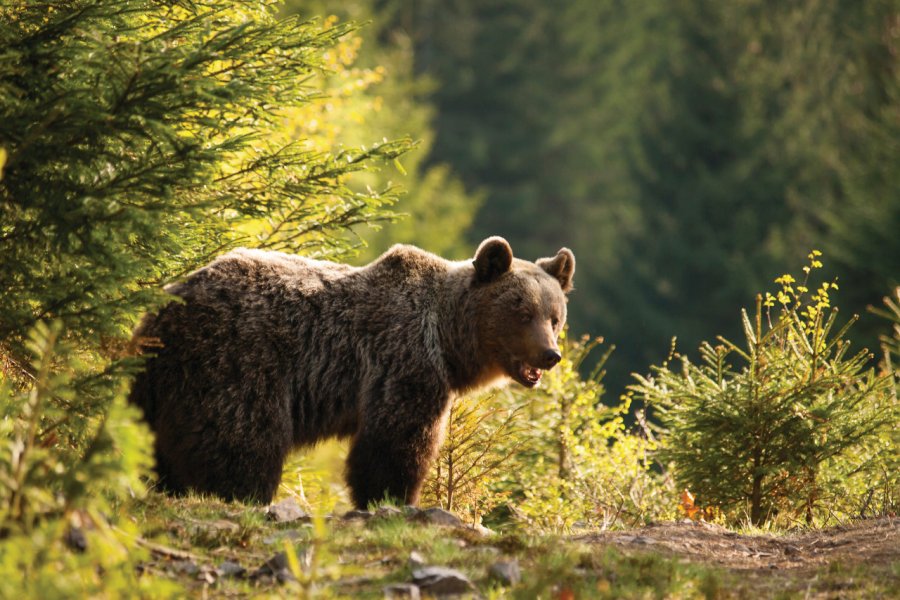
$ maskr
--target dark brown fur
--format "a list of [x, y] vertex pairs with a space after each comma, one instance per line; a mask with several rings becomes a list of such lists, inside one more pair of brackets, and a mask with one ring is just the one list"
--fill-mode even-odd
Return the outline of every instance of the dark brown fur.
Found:
[[181, 298], [145, 320], [135, 335], [162, 345], [147, 345], [146, 371], [137, 378], [131, 396], [156, 434], [157, 469], [162, 486], [177, 493], [190, 488], [230, 498], [269, 502], [278, 486], [285, 457], [291, 449], [331, 437], [353, 437], [346, 472], [354, 503], [361, 508], [388, 495], [413, 504], [443, 435], [449, 404], [454, 395], [510, 377], [525, 385], [534, 385], [534, 367], [552, 368], [557, 337], [566, 317], [565, 294], [570, 290], [575, 258], [568, 249], [535, 263], [514, 259], [505, 239], [488, 238], [472, 261], [450, 262], [412, 246], [396, 246], [368, 266], [358, 268], [279, 253], [240, 249], [224, 255], [168, 291]]

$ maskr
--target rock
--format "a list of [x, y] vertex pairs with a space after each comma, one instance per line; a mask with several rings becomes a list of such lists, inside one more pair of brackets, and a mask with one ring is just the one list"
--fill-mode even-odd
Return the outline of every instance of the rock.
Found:
[[423, 556], [417, 551], [412, 551], [409, 556], [408, 560], [408, 564], [411, 570], [419, 569], [425, 566], [426, 562]]
[[413, 571], [413, 583], [417, 585], [424, 594], [437, 596], [470, 593], [474, 591], [474, 587], [470, 580], [462, 573], [456, 570], [444, 567], [431, 566], [418, 569]]
[[494, 531], [480, 524], [474, 524], [470, 525], [467, 525], [466, 528], [483, 537], [489, 537], [495, 535]]
[[247, 572], [245, 568], [238, 563], [226, 560], [219, 565], [216, 570], [216, 574], [220, 577], [230, 577], [241, 578], [245, 576]]
[[200, 570], [199, 566], [191, 560], [177, 560], [170, 563], [169, 567], [174, 573], [192, 576], [198, 574]]
[[657, 543], [654, 539], [639, 535], [634, 537], [631, 541], [632, 544], [643, 545], [648, 545]]
[[253, 578], [267, 577], [272, 577], [280, 583], [285, 583], [291, 581], [296, 581], [296, 578], [290, 570], [288, 564], [287, 555], [283, 552], [278, 552], [270, 558], [252, 574]]
[[440, 508], [434, 507], [420, 511], [418, 518], [429, 523], [443, 526], [462, 527], [464, 524], [461, 519], [452, 513]]
[[372, 512], [365, 510], [351, 510], [346, 513], [342, 516], [342, 520], [347, 521], [359, 520], [366, 521], [370, 519], [374, 516]]
[[401, 508], [404, 515], [408, 518], [412, 518], [418, 515], [421, 511], [417, 507], [410, 505], [406, 505]]
[[402, 599], [419, 600], [421, 596], [418, 586], [408, 583], [388, 585], [383, 590], [385, 599]]
[[277, 522], [310, 521], [310, 517], [305, 511], [304, 512], [293, 498], [288, 498], [270, 506], [266, 510], [266, 514], [269, 519]]
[[64, 543], [71, 549], [79, 553], [85, 552], [88, 544], [86, 536], [83, 529], [72, 525], [66, 532], [64, 538]]
[[230, 533], [239, 533], [241, 528], [239, 524], [229, 520], [223, 519], [218, 519], [209, 521], [187, 518], [185, 528], [191, 535], [218, 535]]
[[489, 568], [488, 576], [493, 580], [497, 581], [505, 585], [510, 586], [515, 585], [521, 581], [521, 571], [517, 560], [513, 559], [510, 560], [498, 561]]
[[296, 582], [297, 580], [293, 573], [288, 569], [280, 569], [274, 573], [275, 579], [280, 583]]
[[392, 506], [381, 506], [374, 512], [374, 517], [379, 518], [392, 518], [401, 517], [405, 514], [401, 510]]

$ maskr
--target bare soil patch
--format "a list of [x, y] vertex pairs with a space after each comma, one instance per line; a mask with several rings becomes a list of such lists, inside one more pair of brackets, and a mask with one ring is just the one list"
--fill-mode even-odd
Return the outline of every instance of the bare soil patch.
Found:
[[706, 563], [737, 569], [777, 568], [782, 569], [814, 567], [837, 561], [850, 564], [863, 561], [869, 564], [888, 564], [900, 561], [900, 519], [885, 517], [814, 531], [805, 531], [780, 535], [743, 535], [709, 523], [693, 522], [659, 523], [636, 530], [603, 532], [580, 537], [580, 541], [614, 544], [625, 549], [635, 548], [658, 551]]
[[712, 524], [686, 521], [655, 524], [635, 530], [602, 532], [578, 537], [579, 541], [613, 546], [627, 553], [652, 552], [683, 559], [689, 562], [724, 568], [739, 575], [741, 580], [759, 592], [802, 592], [805, 597], [819, 598], [869, 597], [870, 584], [876, 584], [876, 597], [900, 598], [900, 517], [883, 517], [820, 530], [805, 530], [780, 534], [740, 534]]

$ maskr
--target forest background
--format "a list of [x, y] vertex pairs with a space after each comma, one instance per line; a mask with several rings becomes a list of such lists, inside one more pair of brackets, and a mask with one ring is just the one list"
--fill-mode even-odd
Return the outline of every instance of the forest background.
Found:
[[[25, 580], [66, 592], [68, 585], [109, 585], [97, 573], [137, 577], [128, 540], [140, 535], [132, 501], [142, 497], [151, 465], [149, 435], [126, 400], [129, 379], [140, 365], [129, 339], [140, 315], [168, 301], [161, 289], [230, 247], [247, 245], [365, 263], [396, 242], [413, 243], [449, 258], [465, 259], [486, 235], [504, 235], [520, 257], [533, 259], [570, 246], [579, 259], [563, 362], [534, 394], [516, 390], [462, 400], [454, 408], [450, 435], [427, 485], [427, 501], [500, 526], [514, 522], [542, 531], [614, 527], [683, 515], [729, 523], [821, 525], [869, 514], [888, 514], [898, 506], [897, 378], [900, 349], [900, 168], [900, 1], [842, 2], [580, 1], [558, 6], [528, 1], [225, 1], [75, 0], [61, 3], [0, 3], [0, 408], [0, 482], [0, 577], [13, 592]], [[321, 511], [335, 510], [340, 449], [315, 468], [304, 454], [287, 466], [283, 491]], [[88, 523], [99, 531], [87, 557], [75, 557], [66, 549]]]
[[[520, 256], [534, 259], [564, 245], [572, 248], [579, 260], [577, 288], [569, 307], [572, 330], [602, 336], [618, 348], [609, 363], [607, 383], [619, 392], [635, 373], [664, 358], [674, 335], [682, 350], [694, 350], [702, 340], [739, 333], [737, 314], [780, 273], [803, 263], [811, 248], [825, 252], [827, 278], [838, 277], [842, 310], [862, 315], [854, 335], [859, 344], [875, 350], [880, 323], [865, 312], [900, 281], [900, 119], [898, 115], [900, 31], [896, 2], [784, 2], [680, 0], [676, 2], [569, 1], [560, 5], [526, 0], [381, 1], [322, 4], [321, 11], [372, 23], [364, 29], [359, 65], [385, 67], [391, 74], [370, 92], [392, 107], [401, 95], [419, 112], [381, 110], [378, 125], [423, 140], [412, 161], [410, 191], [396, 207], [412, 217], [368, 240], [367, 260], [395, 241], [415, 243], [455, 258], [466, 258], [478, 241], [489, 235], [504, 235]], [[307, 3], [293, 2], [296, 11], [314, 14]]]

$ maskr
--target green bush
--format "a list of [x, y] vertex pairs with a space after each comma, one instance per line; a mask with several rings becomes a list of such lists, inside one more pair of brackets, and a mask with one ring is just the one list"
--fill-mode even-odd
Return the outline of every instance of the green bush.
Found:
[[30, 534], [35, 527], [48, 518], [70, 514], [77, 510], [112, 512], [114, 505], [107, 500], [121, 500], [143, 491], [142, 476], [147, 475], [152, 462], [149, 452], [150, 435], [145, 426], [138, 423], [138, 410], [126, 403], [124, 380], [120, 382], [103, 417], [82, 429], [83, 445], [73, 448], [59, 442], [56, 432], [72, 415], [70, 409], [77, 408], [78, 395], [73, 383], [81, 372], [73, 358], [71, 346], [58, 343], [61, 327], [58, 322], [49, 327], [39, 323], [32, 332], [28, 345], [34, 356], [31, 367], [35, 379], [30, 386], [22, 390], [15, 389], [7, 378], [0, 381], [0, 436], [7, 441], [0, 452], [0, 521], [5, 534]]
[[[896, 514], [900, 509], [900, 422], [896, 422], [884, 435], [888, 440], [890, 451], [884, 461], [880, 475], [868, 487], [867, 494], [860, 512], [862, 516], [873, 513], [878, 514]], [[880, 336], [883, 353], [882, 370], [887, 376], [893, 376], [894, 386], [891, 394], [894, 407], [900, 405], [900, 287], [896, 287], [891, 294], [883, 299], [884, 308], [870, 307], [870, 311], [886, 319], [890, 325], [890, 331]]]
[[565, 531], [575, 526], [607, 528], [617, 526], [632, 526], [671, 515], [675, 507], [673, 490], [669, 489], [663, 476], [654, 470], [653, 451], [656, 443], [646, 436], [628, 431], [625, 421], [631, 407], [631, 398], [624, 395], [614, 407], [603, 404], [603, 368], [613, 349], [609, 348], [586, 377], [581, 375], [584, 362], [603, 340], [584, 338], [574, 341], [564, 337], [562, 341], [564, 359], [556, 367], [545, 374], [541, 387], [534, 391], [516, 389], [512, 394], [513, 402], [524, 405], [528, 425], [524, 429], [525, 442], [505, 471], [517, 475], [504, 482], [512, 491], [518, 515], [533, 526], [546, 531]]
[[695, 494], [700, 505], [721, 509], [728, 518], [737, 519], [749, 507], [749, 519], [757, 525], [781, 515], [789, 520], [801, 515], [808, 524], [827, 522], [828, 518], [850, 516], [866, 490], [866, 480], [893, 451], [887, 431], [897, 418], [897, 407], [890, 393], [890, 375], [877, 375], [870, 365], [871, 355], [864, 349], [851, 354], [846, 334], [855, 318], [838, 328], [838, 310], [830, 308], [829, 292], [838, 288], [827, 281], [812, 295], [806, 286], [811, 271], [821, 266], [817, 252], [812, 252], [802, 285], [789, 275], [776, 279], [782, 290], [758, 299], [754, 318], [742, 313], [745, 341], [742, 347], [721, 337], [718, 345], [702, 344], [699, 365], [678, 354], [681, 370], [673, 369], [668, 362], [653, 368], [651, 377], [639, 377], [632, 391], [652, 407], [662, 426], [664, 444], [660, 450], [661, 460], [672, 463], [677, 482]]
[[457, 399], [450, 408], [447, 435], [423, 488], [422, 504], [435, 505], [464, 515], [475, 523], [509, 496], [509, 491], [497, 488], [496, 480], [508, 467], [516, 453], [521, 450], [525, 440], [525, 425], [522, 421], [522, 407], [504, 406], [493, 391]]
[[[140, 314], [170, 300], [162, 288], [233, 246], [244, 245], [325, 255], [345, 251], [355, 226], [389, 217], [395, 188], [355, 190], [348, 182], [350, 175], [401, 155], [410, 143], [384, 141], [357, 151], [292, 139], [291, 119], [304, 119], [302, 110], [323, 95], [310, 81], [328, 68], [327, 54], [352, 27], [277, 16], [278, 3], [270, 0], [221, 1], [75, 0], [55, 3], [7, 2], [0, 9], [0, 252], [0, 441], [0, 587], [0, 596], [16, 585], [33, 597], [96, 595], [106, 581], [121, 573], [126, 590], [136, 577], [128, 555], [133, 545], [119, 512], [127, 498], [142, 493], [141, 476], [148, 472], [150, 437], [125, 399], [129, 377], [140, 364], [131, 355], [129, 337]], [[87, 552], [68, 557], [62, 538], [74, 519], [87, 538]], [[44, 579], [71, 568], [55, 582]]]
[[[448, 437], [426, 483], [424, 500], [464, 512], [475, 522], [504, 501], [518, 521], [541, 531], [565, 531], [574, 528], [628, 526], [673, 514], [676, 498], [665, 477], [654, 470], [652, 452], [656, 444], [645, 436], [630, 432], [624, 422], [632, 404], [627, 396], [615, 407], [603, 405], [603, 366], [612, 349], [602, 356], [589, 375], [583, 376], [580, 371], [589, 354], [598, 347], [602, 340], [571, 340], [562, 335], [563, 360], [555, 368], [545, 373], [540, 388], [531, 390], [512, 385], [499, 392], [457, 400], [449, 425]], [[489, 524], [500, 519], [498, 512], [488, 516]]]

